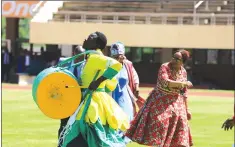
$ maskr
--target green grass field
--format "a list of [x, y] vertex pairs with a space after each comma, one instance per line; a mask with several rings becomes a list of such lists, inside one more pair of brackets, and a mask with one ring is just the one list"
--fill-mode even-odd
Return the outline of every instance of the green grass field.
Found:
[[[43, 115], [37, 107], [33, 100], [31, 96], [31, 90], [23, 90], [3, 89], [2, 92], [2, 146], [5, 147], [56, 147], [57, 139], [57, 130], [59, 126], [59, 120], [53, 120]], [[193, 118], [190, 123], [195, 147], [232, 147], [234, 140], [234, 130], [226, 131], [222, 130], [221, 127], [222, 124], [225, 119], [233, 115], [233, 107], [234, 101], [233, 97], [221, 98], [223, 97], [191, 96], [189, 99], [189, 105], [193, 114]], [[127, 147], [140, 147], [140, 145], [134, 143], [130, 143]], [[146, 91], [146, 88], [141, 89]], [[145, 97], [147, 93], [145, 95], [141, 93]], [[233, 91], [229, 91], [230, 93]]]

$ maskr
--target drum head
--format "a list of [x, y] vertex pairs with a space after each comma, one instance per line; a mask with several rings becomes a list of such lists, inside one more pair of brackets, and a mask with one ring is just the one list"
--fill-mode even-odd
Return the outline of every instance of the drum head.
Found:
[[[79, 105], [81, 101], [81, 90], [78, 83], [76, 79], [62, 72], [55, 72], [48, 75], [40, 81], [39, 85], [38, 85], [36, 94], [37, 96], [37, 104], [40, 110], [47, 116], [54, 119], [61, 119], [66, 118], [70, 116], [75, 112]], [[66, 86], [70, 86], [67, 89]]]

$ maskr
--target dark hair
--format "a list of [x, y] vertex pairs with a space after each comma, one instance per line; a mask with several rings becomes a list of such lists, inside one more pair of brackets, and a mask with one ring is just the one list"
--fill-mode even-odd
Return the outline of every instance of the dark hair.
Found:
[[176, 51], [176, 52], [180, 52], [182, 56], [183, 63], [184, 63], [190, 58], [190, 54], [187, 50], [181, 49]]
[[90, 34], [86, 40], [85, 38], [85, 42], [84, 40], [82, 47], [85, 49], [90, 50], [102, 49], [101, 50], [105, 49], [107, 43], [107, 39], [105, 35], [102, 33], [97, 31], [95, 32]]
[[97, 31], [98, 32], [94, 32], [96, 33], [98, 37], [97, 40], [97, 44], [99, 47], [99, 49], [103, 50], [103, 48], [104, 50], [107, 44], [107, 40], [106, 36], [102, 33]]

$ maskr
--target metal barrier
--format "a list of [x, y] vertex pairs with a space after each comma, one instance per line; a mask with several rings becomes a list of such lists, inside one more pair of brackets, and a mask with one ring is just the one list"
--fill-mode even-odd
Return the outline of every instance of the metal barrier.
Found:
[[229, 25], [233, 25], [234, 23], [234, 14], [216, 14], [212, 13], [212, 14], [199, 13], [195, 14], [191, 13], [186, 14], [184, 13], [141, 13], [119, 12], [101, 12], [69, 11], [58, 11], [60, 12], [55, 13], [61, 17], [59, 18], [54, 18], [54, 21], [56, 21], [75, 22], [84, 22], [105, 23], [120, 23], [141, 24], [168, 24], [168, 20], [174, 22], [170, 24], [177, 24], [182, 25], [187, 24], [200, 25], [204, 23], [206, 24], [205, 18], [206, 19], [210, 25], [216, 25], [221, 23]]

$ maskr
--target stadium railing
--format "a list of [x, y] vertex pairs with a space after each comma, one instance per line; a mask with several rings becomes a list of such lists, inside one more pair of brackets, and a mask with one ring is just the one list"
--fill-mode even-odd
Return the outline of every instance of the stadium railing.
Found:
[[143, 13], [121, 12], [97, 12], [77, 11], [57, 11], [59, 12], [55, 13], [53, 19], [49, 21], [54, 21], [75, 22], [84, 22], [105, 23], [121, 23], [140, 24], [138, 23], [145, 24], [167, 24], [169, 20], [173, 22], [170, 24], [177, 24], [181, 25], [185, 24], [198, 25], [206, 24], [215, 25], [233, 25], [234, 23], [234, 14], [217, 14], [211, 13], [213, 14], [204, 13], [206, 14], [200, 13], [196, 14], [190, 13]]

